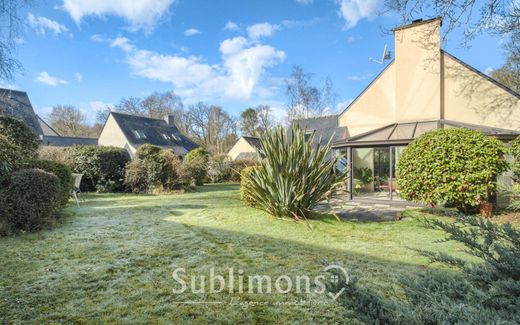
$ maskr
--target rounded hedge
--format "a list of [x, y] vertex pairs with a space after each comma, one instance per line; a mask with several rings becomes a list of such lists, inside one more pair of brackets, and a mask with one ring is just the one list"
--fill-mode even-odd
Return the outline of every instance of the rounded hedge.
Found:
[[51, 226], [56, 220], [55, 215], [59, 208], [61, 198], [60, 193], [61, 189], [60, 182], [57, 176], [39, 169], [22, 169], [12, 174], [10, 178], [8, 187], [4, 189], [0, 192], [0, 205], [2, 209], [1, 215], [2, 223], [8, 227], [10, 232], [15, 232], [22, 231], [33, 232]]
[[37, 154], [38, 144], [37, 138], [25, 123], [17, 119], [8, 116], [0, 115], [0, 182], [6, 178], [11, 172], [20, 168], [24, 162], [35, 158]]
[[68, 158], [70, 162], [70, 167], [74, 173], [80, 173], [84, 174], [81, 185], [81, 189], [87, 191], [96, 190], [100, 192], [107, 192], [120, 191], [124, 189], [123, 183], [125, 171], [125, 165], [130, 161], [130, 157], [128, 153], [125, 149], [108, 146], [80, 145], [76, 145], [68, 148]]
[[184, 163], [186, 170], [197, 186], [202, 186], [207, 176], [209, 159], [209, 154], [205, 148], [200, 147], [191, 151], [185, 156]]
[[124, 182], [128, 190], [136, 194], [148, 192], [149, 188], [147, 174], [147, 170], [143, 160], [136, 159], [126, 164], [125, 174], [125, 178]]
[[496, 178], [508, 169], [508, 164], [505, 159], [506, 149], [505, 145], [497, 139], [476, 131], [465, 129], [452, 128], [437, 130], [425, 133], [407, 146], [399, 159], [397, 170], [397, 182], [400, 188], [402, 198], [413, 201], [427, 203], [432, 205], [439, 204], [451, 205], [464, 212], [472, 211], [483, 202], [487, 202], [496, 189]]
[[40, 169], [53, 174], [57, 176], [60, 181], [60, 207], [64, 207], [69, 200], [74, 181], [73, 180], [72, 173], [70, 167], [62, 163], [56, 162], [54, 161], [38, 159], [39, 160], [34, 160], [26, 164], [26, 168]]

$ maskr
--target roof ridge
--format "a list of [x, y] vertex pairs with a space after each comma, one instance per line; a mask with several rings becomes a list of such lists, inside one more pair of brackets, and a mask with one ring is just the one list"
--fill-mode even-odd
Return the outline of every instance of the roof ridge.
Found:
[[160, 121], [162, 121], [166, 122], [165, 120], [160, 118], [156, 118], [145, 116], [138, 115], [115, 111], [110, 111], [110, 114], [122, 115], [134, 117], [148, 119]]
[[339, 117], [340, 114], [338, 113], [334, 114], [326, 115], [321, 116], [313, 117], [298, 119], [293, 120], [293, 122], [304, 121], [306, 120], [321, 119], [335, 117]]

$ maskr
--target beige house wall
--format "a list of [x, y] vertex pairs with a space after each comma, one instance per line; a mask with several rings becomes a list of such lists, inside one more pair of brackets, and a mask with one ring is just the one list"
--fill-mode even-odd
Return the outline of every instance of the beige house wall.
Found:
[[230, 150], [227, 155], [233, 160], [234, 160], [242, 153], [255, 153], [257, 152], [255, 148], [250, 145], [244, 138], [240, 138], [237, 142]]
[[520, 99], [483, 76], [458, 61], [448, 54], [443, 54], [444, 68], [444, 94], [445, 99], [444, 104], [444, 119], [492, 127], [515, 130], [520, 130]]
[[133, 158], [136, 149], [131, 146], [124, 135], [124, 134], [115, 120], [110, 114], [98, 139], [98, 145], [103, 146], [112, 146], [126, 149]]
[[339, 116], [339, 126], [347, 126], [347, 137], [354, 136], [395, 122], [395, 64], [391, 63], [382, 74], [351, 104], [348, 110]]

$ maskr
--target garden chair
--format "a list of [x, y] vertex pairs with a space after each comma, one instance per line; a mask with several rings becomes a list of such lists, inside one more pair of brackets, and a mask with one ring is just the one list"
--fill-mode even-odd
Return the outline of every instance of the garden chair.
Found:
[[81, 174], [73, 173], [72, 175], [74, 180], [74, 184], [72, 190], [72, 195], [74, 198], [78, 207], [79, 207], [78, 193], [79, 194], [81, 193], [80, 188], [81, 181], [83, 176], [83, 174]]

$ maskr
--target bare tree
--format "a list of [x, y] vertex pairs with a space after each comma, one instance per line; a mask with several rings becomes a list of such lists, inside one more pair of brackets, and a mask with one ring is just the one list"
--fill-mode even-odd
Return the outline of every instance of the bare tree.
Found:
[[490, 76], [504, 85], [520, 94], [520, 61], [516, 61], [510, 58], [501, 68], [491, 71]]
[[241, 113], [240, 118], [240, 125], [241, 131], [243, 135], [253, 135], [264, 132], [274, 126], [274, 119], [272, 113], [271, 107], [268, 105], [260, 105], [255, 108], [248, 108]]
[[52, 108], [51, 114], [50, 112], [49, 117], [49, 121], [51, 125], [60, 135], [65, 136], [85, 136], [86, 127], [86, 116], [77, 108], [73, 106], [69, 105], [57, 105]]
[[183, 107], [182, 100], [173, 91], [163, 92], [164, 93], [155, 92], [148, 96], [143, 98], [134, 97], [124, 98], [114, 107], [114, 111], [123, 112], [129, 114], [148, 117], [161, 119], [170, 114], [174, 114], [177, 111], [182, 111]]
[[294, 66], [290, 76], [286, 81], [286, 90], [285, 92], [287, 99], [288, 118], [291, 120], [314, 117], [323, 115], [326, 111], [327, 108], [331, 109], [334, 107], [335, 95], [330, 77], [326, 79], [324, 86], [320, 88], [312, 84], [313, 75], [310, 73], [306, 73], [301, 66]]
[[29, 0], [0, 0], [0, 20], [2, 28], [0, 30], [0, 79], [7, 80], [13, 79], [14, 75], [21, 70], [22, 66], [20, 62], [14, 57], [14, 50], [22, 30], [23, 21], [20, 15], [23, 10], [30, 2]]

